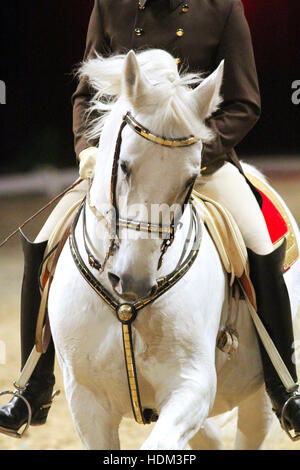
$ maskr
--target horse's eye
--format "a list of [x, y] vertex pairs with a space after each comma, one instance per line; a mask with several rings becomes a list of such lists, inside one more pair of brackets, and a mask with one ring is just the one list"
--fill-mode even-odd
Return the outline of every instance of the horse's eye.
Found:
[[122, 171], [127, 178], [130, 176], [130, 170], [129, 166], [127, 162], [123, 161], [124, 162], [121, 162], [120, 166]]

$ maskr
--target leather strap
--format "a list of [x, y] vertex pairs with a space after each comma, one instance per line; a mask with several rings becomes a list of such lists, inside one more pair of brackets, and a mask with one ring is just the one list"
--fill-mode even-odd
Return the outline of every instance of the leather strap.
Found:
[[[190, 252], [180, 266], [177, 266], [173, 272], [166, 276], [157, 280], [158, 288], [155, 294], [149, 297], [139, 300], [132, 304], [120, 304], [90, 271], [85, 264], [79, 252], [75, 235], [75, 230], [82, 208], [77, 214], [71, 229], [69, 240], [71, 253], [74, 261], [80, 273], [87, 282], [93, 289], [115, 312], [118, 319], [122, 325], [124, 355], [128, 380], [129, 391], [132, 409], [135, 419], [139, 424], [147, 424], [158, 419], [157, 413], [153, 410], [147, 409], [143, 409], [141, 404], [137, 374], [135, 364], [134, 346], [133, 346], [131, 325], [135, 319], [139, 311], [165, 293], [183, 277], [193, 264], [198, 254], [202, 238], [202, 227], [196, 210], [192, 206], [191, 216], [193, 220], [194, 232], [194, 242]], [[187, 236], [191, 236], [190, 229]]]
[[162, 146], [174, 148], [191, 146], [199, 142], [200, 139], [192, 135], [187, 136], [189, 137], [177, 138], [167, 138], [154, 134], [148, 129], [143, 126], [132, 116], [130, 112], [126, 112], [128, 113], [124, 117], [124, 119], [129, 126], [130, 126], [132, 130], [145, 139], [154, 143]]
[[61, 253], [68, 238], [70, 233], [71, 227], [73, 223], [73, 218], [69, 223], [55, 252], [49, 273], [49, 275], [43, 290], [40, 306], [37, 322], [36, 330], [35, 343], [36, 351], [39, 353], [46, 353], [51, 337], [51, 333], [49, 321], [47, 313], [47, 308], [49, 292], [53, 279], [56, 266]]
[[299, 387], [298, 383], [295, 382], [286, 366], [281, 357], [274, 343], [258, 315], [256, 310], [248, 297], [243, 284], [240, 282], [241, 289], [243, 290], [249, 311], [258, 334], [263, 344], [274, 367], [287, 392], [295, 392]]

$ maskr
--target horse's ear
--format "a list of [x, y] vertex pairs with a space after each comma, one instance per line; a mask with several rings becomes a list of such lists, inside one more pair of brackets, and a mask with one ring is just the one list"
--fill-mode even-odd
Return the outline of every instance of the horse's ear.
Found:
[[201, 84], [194, 90], [192, 92], [196, 101], [198, 110], [201, 120], [204, 120], [211, 116], [215, 112], [222, 101], [220, 91], [222, 83], [224, 71], [224, 60], [222, 60], [218, 67], [214, 72], [201, 82]]
[[150, 84], [146, 78], [143, 74], [138, 63], [135, 53], [131, 50], [127, 55], [125, 59], [124, 70], [124, 75], [123, 84], [124, 90], [128, 98], [133, 105], [141, 105], [142, 97], [147, 95], [147, 92], [149, 89]]

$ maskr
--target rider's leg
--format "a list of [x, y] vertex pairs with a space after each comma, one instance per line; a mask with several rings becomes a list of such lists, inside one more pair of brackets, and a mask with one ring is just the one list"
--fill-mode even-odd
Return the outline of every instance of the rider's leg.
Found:
[[84, 180], [66, 194], [60, 201], [50, 215], [36, 238], [34, 242], [39, 243], [48, 240], [54, 231], [57, 226], [58, 222], [62, 220], [67, 213], [72, 206], [72, 205], [76, 203], [84, 198], [88, 190], [88, 184], [87, 180]]
[[[35, 328], [40, 302], [40, 294], [38, 284], [38, 273], [43, 257], [47, 242], [37, 244], [29, 242], [22, 234], [21, 237], [24, 255], [24, 271], [21, 300], [21, 368], [23, 368], [35, 342]], [[31, 379], [25, 390], [20, 393], [30, 402], [32, 409], [32, 423], [37, 424], [40, 422], [45, 421], [49, 408], [40, 408], [50, 403], [54, 382], [53, 368], [54, 356], [52, 342], [46, 354], [41, 357]], [[18, 431], [21, 426], [27, 421], [28, 417], [27, 407], [25, 403], [22, 399], [15, 397], [6, 405], [0, 409], [0, 431], [10, 434]]]
[[[217, 200], [230, 210], [238, 225], [244, 238], [249, 254], [250, 274], [256, 293], [259, 315], [270, 335], [295, 382], [297, 381], [296, 366], [292, 359], [294, 338], [290, 302], [282, 271], [285, 252], [285, 245], [281, 246], [274, 251], [264, 219], [257, 202], [243, 175], [231, 163], [226, 163], [223, 167], [210, 176], [199, 178], [198, 183], [199, 192]], [[266, 386], [267, 391], [271, 399], [276, 414], [281, 417], [283, 406], [294, 393], [286, 391], [265, 350], [260, 342], [262, 360]], [[290, 427], [300, 434], [300, 398], [289, 401], [285, 415]]]
[[[22, 234], [21, 237], [25, 260], [21, 299], [21, 369], [24, 365], [35, 343], [35, 331], [40, 302], [40, 294], [38, 277], [47, 242], [55, 227], [61, 220], [71, 206], [85, 196], [88, 185], [84, 182], [66, 194], [53, 211], [34, 243], [29, 242]], [[25, 389], [21, 393], [30, 403], [32, 410], [32, 424], [42, 424], [46, 421], [50, 406], [53, 388], [55, 382], [54, 373], [54, 348], [52, 340], [46, 353], [42, 355]], [[12, 435], [27, 421], [28, 415], [27, 406], [22, 399], [15, 397], [6, 405], [0, 409], [0, 432]]]
[[273, 251], [273, 247], [263, 215], [251, 190], [244, 177], [235, 166], [230, 163], [225, 163], [221, 168], [211, 175], [200, 177], [197, 181], [199, 192], [218, 201], [230, 211], [239, 227], [246, 245], [249, 248], [261, 255], [268, 254]]

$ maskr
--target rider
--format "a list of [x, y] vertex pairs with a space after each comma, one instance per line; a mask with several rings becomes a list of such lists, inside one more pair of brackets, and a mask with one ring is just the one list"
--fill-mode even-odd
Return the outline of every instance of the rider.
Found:
[[[214, 141], [204, 145], [202, 165], [205, 169], [199, 179], [202, 192], [223, 203], [232, 213], [240, 228], [249, 252], [251, 278], [256, 290], [258, 313], [273, 340], [293, 379], [297, 381], [296, 367], [292, 360], [293, 331], [289, 298], [282, 273], [282, 266], [285, 253], [284, 244], [274, 250], [256, 197], [250, 184], [246, 179], [235, 152], [234, 148], [252, 128], [260, 116], [260, 96], [250, 35], [241, 0], [129, 0], [95, 0], [89, 26], [84, 59], [93, 56], [95, 51], [105, 57], [113, 53], [123, 53], [131, 49], [158, 48], [168, 50], [175, 58], [179, 66], [194, 71], [212, 71], [225, 58], [225, 70], [222, 90], [223, 102], [220, 108], [207, 122], [215, 134]], [[85, 181], [80, 186], [66, 195], [54, 210], [34, 243], [22, 237], [25, 259], [25, 268], [22, 293], [21, 320], [22, 367], [34, 344], [35, 326], [40, 300], [38, 273], [47, 241], [57, 222], [73, 202], [84, 197], [88, 186]], [[48, 414], [54, 382], [53, 368], [54, 362], [54, 350], [52, 342], [47, 352], [42, 356], [23, 394], [31, 404], [33, 412], [32, 424], [41, 424], [45, 422]], [[84, 113], [92, 91], [82, 78], [73, 97], [75, 149], [80, 165], [81, 176], [90, 175], [95, 161], [95, 148], [84, 136]], [[280, 417], [284, 405], [294, 394], [290, 391], [286, 391], [262, 345], [260, 345], [266, 388], [277, 416]], [[15, 397], [0, 410], [0, 431], [17, 431], [27, 418], [27, 407], [19, 397]], [[285, 415], [291, 429], [300, 433], [300, 397], [288, 402]]]

